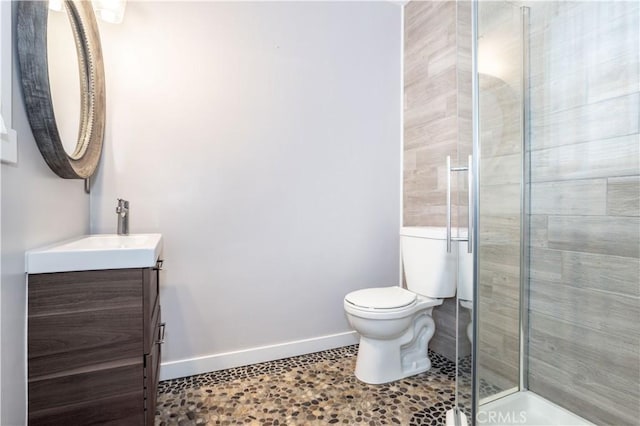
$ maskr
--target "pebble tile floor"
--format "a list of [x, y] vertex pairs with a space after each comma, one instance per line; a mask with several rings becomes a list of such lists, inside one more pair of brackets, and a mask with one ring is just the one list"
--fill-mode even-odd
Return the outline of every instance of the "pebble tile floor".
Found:
[[356, 345], [296, 357], [160, 382], [155, 426], [222, 425], [324, 425], [329, 424], [356, 425], [444, 425], [446, 411], [453, 406], [455, 387], [455, 364], [435, 353], [430, 352], [432, 367], [429, 371], [409, 378], [382, 385], [368, 385], [357, 380], [353, 374], [357, 353]]

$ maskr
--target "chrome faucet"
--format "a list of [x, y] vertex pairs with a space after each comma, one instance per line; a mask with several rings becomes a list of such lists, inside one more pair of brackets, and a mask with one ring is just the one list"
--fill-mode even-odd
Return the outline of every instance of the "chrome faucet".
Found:
[[118, 203], [116, 208], [116, 212], [118, 216], [117, 227], [117, 235], [129, 235], [129, 201], [119, 198]]

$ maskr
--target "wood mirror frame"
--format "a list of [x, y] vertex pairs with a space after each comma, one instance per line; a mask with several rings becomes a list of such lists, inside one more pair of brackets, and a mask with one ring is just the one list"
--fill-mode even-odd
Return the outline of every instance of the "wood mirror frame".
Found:
[[18, 1], [17, 32], [17, 46], [20, 69], [20, 76], [27, 114], [37, 145], [47, 164], [59, 177], [71, 179], [87, 179], [93, 175], [99, 162], [102, 149], [105, 123], [105, 83], [102, 53], [97, 23], [90, 1], [76, 1], [64, 0], [65, 5], [74, 36], [79, 67], [81, 100], [81, 114], [77, 142], [74, 152], [70, 154], [66, 152], [62, 143], [56, 121], [50, 87], [47, 48], [48, 1]]

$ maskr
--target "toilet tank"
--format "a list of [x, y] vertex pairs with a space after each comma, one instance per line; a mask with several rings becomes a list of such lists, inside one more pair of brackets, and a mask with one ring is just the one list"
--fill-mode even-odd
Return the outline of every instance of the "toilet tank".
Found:
[[407, 287], [410, 291], [427, 297], [439, 299], [456, 296], [456, 275], [458, 243], [452, 241], [452, 252], [447, 254], [446, 243], [446, 227], [402, 227], [400, 234], [402, 257]]

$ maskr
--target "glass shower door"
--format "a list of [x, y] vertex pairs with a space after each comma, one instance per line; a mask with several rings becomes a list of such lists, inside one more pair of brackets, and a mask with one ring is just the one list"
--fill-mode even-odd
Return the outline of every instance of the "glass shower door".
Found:
[[521, 371], [521, 285], [524, 256], [523, 249], [523, 157], [524, 120], [523, 73], [523, 9], [509, 2], [477, 2], [477, 25], [478, 73], [477, 77], [479, 144], [476, 154], [479, 167], [477, 175], [478, 182], [477, 299], [475, 305], [477, 310], [476, 361], [477, 394], [480, 404], [519, 390]]
[[[640, 362], [640, 332], [637, 325], [640, 320], [640, 141], [640, 2], [527, 2], [529, 8], [513, 2], [473, 2], [477, 66], [474, 155], [476, 159], [476, 240], [474, 318], [474, 390], [477, 424], [515, 424], [576, 425], [599, 424], [635, 425], [640, 417]], [[485, 415], [500, 412], [503, 422], [493, 422]]]

